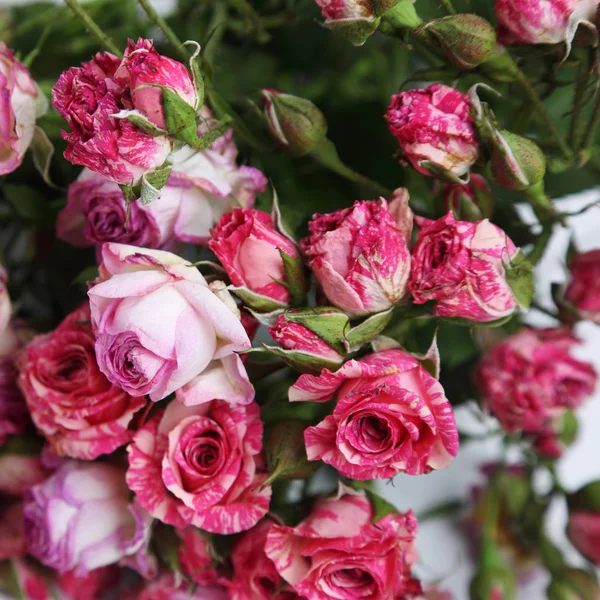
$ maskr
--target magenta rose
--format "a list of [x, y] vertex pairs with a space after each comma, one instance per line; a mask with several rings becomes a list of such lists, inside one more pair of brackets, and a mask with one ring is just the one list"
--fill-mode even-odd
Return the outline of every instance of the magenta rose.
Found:
[[319, 376], [303, 374], [289, 390], [289, 401], [303, 401], [322, 402], [335, 398], [336, 404], [333, 413], [316, 426], [307, 428], [305, 439], [308, 460], [322, 460], [336, 468], [342, 475], [360, 480], [392, 477], [401, 472], [416, 475], [447, 467], [458, 452], [458, 435], [452, 408], [440, 384], [421, 364], [415, 357], [401, 350], [387, 350], [346, 362], [336, 373], [324, 369]]
[[211, 554], [212, 548], [210, 541], [204, 533], [195, 527], [190, 526], [183, 529], [177, 529], [176, 532], [179, 542], [177, 553], [180, 568], [183, 575], [190, 580], [198, 584], [206, 585], [217, 582], [217, 575], [215, 566], [216, 562], [215, 557]]
[[583, 556], [596, 565], [600, 567], [600, 481], [595, 480], [587, 484], [575, 492], [567, 496], [569, 515], [566, 531], [570, 541]]
[[250, 343], [238, 316], [220, 298], [209, 286], [198, 270], [189, 262], [168, 252], [107, 243], [102, 248], [103, 263], [100, 268], [100, 280], [88, 291], [93, 327], [97, 337], [95, 347], [98, 366], [110, 381], [133, 396], [150, 395], [151, 400], [158, 401], [175, 391], [182, 401], [192, 404], [204, 401], [207, 393], [218, 391], [218, 397], [241, 404], [252, 401], [253, 391], [239, 357], [233, 353], [249, 348]]
[[337, 497], [320, 500], [307, 518], [295, 527], [272, 525], [267, 537], [265, 551], [284, 580], [288, 582], [300, 596], [322, 600], [338, 599], [357, 600], [363, 598], [378, 600], [391, 600], [417, 595], [421, 590], [420, 583], [411, 577], [411, 569], [418, 556], [413, 547], [418, 524], [412, 513], [391, 514], [373, 523], [373, 510], [364, 493], [341, 486]]
[[574, 257], [569, 266], [570, 270], [570, 281], [565, 292], [565, 299], [577, 312], [580, 317], [600, 324], [600, 249], [580, 254]]
[[504, 45], [519, 44], [557, 44], [563, 42], [570, 44], [575, 34], [578, 24], [584, 21], [595, 23], [598, 4], [597, 0], [496, 0], [494, 8], [498, 22], [498, 41]]
[[322, 14], [326, 21], [336, 21], [352, 19], [365, 19], [371, 21], [375, 21], [375, 9], [371, 0], [315, 0], [322, 10]]
[[479, 148], [473, 120], [470, 115], [471, 103], [466, 95], [454, 89], [441, 84], [435, 83], [425, 89], [417, 89], [393, 95], [386, 116], [390, 132], [396, 137], [406, 159], [421, 173], [429, 175], [438, 170], [460, 177], [466, 175], [479, 156]]
[[52, 100], [56, 109], [67, 121], [71, 129], [71, 133], [63, 132], [63, 137], [69, 144], [64, 154], [65, 158], [74, 164], [86, 167], [119, 184], [136, 185], [146, 173], [162, 165], [171, 151], [171, 142], [168, 137], [150, 135], [123, 118], [114, 118], [119, 112], [133, 109], [130, 91], [114, 78], [121, 61], [110, 53], [99, 54], [87, 63], [83, 63], [81, 67], [74, 67], [62, 73], [52, 91]]
[[130, 441], [132, 434], [130, 427], [135, 414], [146, 404], [145, 398], [132, 396], [111, 383], [99, 369], [94, 348], [96, 339], [89, 324], [90, 312], [87, 304], [67, 316], [56, 330], [48, 334], [36, 336], [25, 349], [18, 359], [19, 383], [36, 427], [46, 436], [54, 453], [58, 455], [91, 460], [102, 454], [108, 454]]
[[0, 175], [4, 175], [13, 171], [21, 165], [24, 155], [34, 136], [37, 109], [38, 89], [27, 68], [15, 58], [14, 53], [4, 42], [0, 41]]
[[31, 421], [25, 400], [18, 388], [17, 381], [18, 371], [12, 359], [8, 358], [0, 358], [0, 445], [6, 442], [8, 436], [23, 433]]
[[408, 286], [417, 305], [435, 300], [434, 314], [441, 317], [457, 317], [477, 322], [495, 321], [511, 314], [519, 307], [518, 303], [506, 279], [506, 271], [518, 250], [503, 231], [486, 219], [478, 222], [456, 221], [451, 212], [436, 221], [422, 218], [417, 219], [420, 226], [417, 242], [412, 250], [412, 269]]
[[275, 230], [272, 218], [269, 214], [258, 210], [239, 208], [223, 215], [211, 233], [209, 248], [214, 252], [226, 271], [233, 285], [245, 288], [283, 304], [290, 300], [290, 294], [287, 288], [276, 281], [285, 281], [284, 265], [279, 250], [280, 249], [293, 258], [298, 258], [298, 250], [290, 240]]
[[142, 505], [151, 515], [165, 523], [181, 528], [191, 525], [213, 533], [232, 534], [251, 528], [265, 515], [269, 508], [270, 486], [260, 489], [266, 477], [262, 452], [262, 425], [257, 404], [234, 407], [221, 400], [216, 400], [198, 406], [186, 407], [177, 402], [170, 403], [167, 408], [156, 413], [137, 433], [128, 449], [129, 455], [128, 484]]
[[554, 420], [562, 415], [566, 409], [576, 409], [593, 391], [598, 377], [591, 364], [573, 358], [570, 354], [570, 349], [579, 342], [567, 328], [537, 330], [526, 328], [496, 345], [484, 357], [477, 371], [477, 381], [483, 400], [508, 433], [522, 432], [536, 434], [548, 432]]
[[3, 335], [8, 326], [11, 318], [12, 311], [12, 307], [9, 295], [6, 286], [8, 279], [8, 274], [4, 268], [0, 263], [0, 335]]
[[324, 215], [316, 214], [309, 224], [310, 236], [301, 240], [301, 247], [307, 257], [309, 266], [330, 302], [353, 316], [359, 316], [388, 309], [405, 295], [407, 282], [410, 271], [410, 255], [406, 233], [410, 236], [411, 223], [397, 223], [390, 211], [385, 200], [375, 201], [356, 201], [352, 207]]
[[77, 576], [84, 576], [91, 570], [114, 563], [124, 556], [134, 553], [141, 541], [136, 533], [139, 525], [130, 503], [130, 494], [125, 481], [124, 473], [116, 467], [98, 462], [90, 463], [75, 461], [66, 461], [52, 476], [29, 490], [25, 498], [25, 538], [28, 552], [47, 566], [61, 573], [73, 570]]
[[129, 88], [133, 109], [145, 116], [150, 122], [162, 129], [166, 129], [165, 117], [162, 99], [163, 88], [177, 95], [194, 109], [198, 109], [198, 98], [195, 86], [187, 69], [183, 64], [172, 59], [161, 55], [155, 49], [152, 40], [139, 38], [137, 42], [129, 40], [121, 64], [115, 74], [115, 79], [122, 85]]

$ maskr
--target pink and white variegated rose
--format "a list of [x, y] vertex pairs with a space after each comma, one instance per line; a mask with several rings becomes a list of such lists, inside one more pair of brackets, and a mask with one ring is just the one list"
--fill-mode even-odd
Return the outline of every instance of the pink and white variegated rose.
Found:
[[151, 515], [165, 523], [180, 528], [190, 525], [213, 533], [226, 534], [238, 533], [254, 526], [268, 511], [271, 491], [269, 485], [261, 489], [266, 477], [262, 449], [262, 425], [257, 404], [234, 407], [221, 400], [216, 400], [198, 406], [186, 407], [177, 402], [170, 403], [167, 408], [156, 413], [136, 434], [132, 444], [128, 447], [129, 459], [127, 482], [141, 504]]
[[570, 273], [570, 280], [564, 294], [566, 302], [576, 311], [579, 317], [600, 324], [600, 249], [583, 253], [575, 256], [569, 265]]
[[130, 89], [130, 96], [133, 110], [141, 114], [157, 127], [164, 130], [166, 126], [163, 102], [162, 101], [163, 89], [176, 94], [190, 106], [197, 110], [199, 101], [196, 89], [188, 70], [182, 63], [161, 55], [156, 51], [152, 40], [140, 38], [136, 42], [129, 40], [121, 63], [114, 75], [115, 79], [126, 89]]
[[239, 208], [223, 215], [212, 231], [208, 246], [215, 254], [225, 269], [233, 285], [243, 287], [283, 304], [290, 300], [290, 293], [286, 287], [279, 282], [286, 280], [283, 261], [279, 249], [293, 258], [298, 258], [298, 251], [294, 243], [276, 230], [271, 215], [263, 211]]
[[487, 322], [501, 319], [513, 313], [519, 305], [505, 276], [511, 260], [519, 251], [504, 231], [486, 219], [478, 222], [459, 221], [449, 212], [446, 216], [434, 221], [423, 218], [416, 218], [420, 228], [417, 242], [412, 250], [412, 269], [408, 286], [417, 305], [435, 300], [434, 313], [441, 317], [457, 317], [477, 322]]
[[425, 89], [416, 89], [394, 95], [388, 108], [386, 118], [390, 132], [396, 137], [405, 157], [415, 169], [425, 175], [431, 175], [441, 171], [457, 178], [466, 175], [479, 156], [479, 148], [474, 123], [470, 114], [471, 104], [468, 96], [459, 91], [436, 82]]
[[27, 68], [15, 58], [14, 53], [4, 42], [0, 41], [0, 175], [8, 174], [21, 165], [26, 151], [33, 139], [35, 128], [38, 94], [38, 89]]
[[275, 521], [265, 518], [236, 541], [231, 553], [231, 559], [233, 566], [233, 575], [231, 579], [221, 582], [228, 588], [230, 600], [295, 600], [301, 598], [283, 579], [272, 560], [265, 554], [266, 537]]
[[214, 557], [211, 553], [211, 542], [206, 534], [192, 525], [183, 529], [177, 529], [176, 534], [180, 541], [177, 552], [178, 559], [182, 574], [188, 579], [196, 584], [205, 585], [217, 582], [216, 562]]
[[26, 494], [24, 510], [25, 535], [27, 551], [47, 566], [61, 573], [73, 570], [76, 576], [84, 576], [90, 571], [113, 563], [125, 556], [135, 553], [144, 542], [137, 533], [140, 523], [132, 504], [123, 471], [114, 466], [97, 462], [82, 462], [70, 460], [65, 462], [56, 472], [43, 482], [31, 488]]
[[496, 345], [484, 357], [477, 371], [477, 381], [483, 400], [508, 433], [522, 432], [536, 434], [551, 432], [552, 421], [562, 415], [566, 409], [576, 409], [593, 392], [598, 376], [591, 364], [578, 360], [571, 356], [570, 350], [579, 343], [570, 330], [565, 328], [537, 330], [526, 328]]
[[198, 270], [189, 262], [169, 252], [139, 248], [127, 245], [106, 243], [102, 248], [102, 262], [99, 281], [89, 290], [92, 324], [97, 337], [95, 347], [99, 367], [109, 380], [133, 396], [148, 395], [155, 402], [175, 392], [184, 403], [193, 404], [217, 397], [236, 403], [247, 403], [253, 400], [253, 390], [240, 359], [234, 352], [250, 348], [248, 337], [233, 306], [225, 304], [221, 299], [223, 292], [214, 293]]
[[353, 206], [327, 214], [315, 214], [309, 224], [310, 235], [302, 240], [300, 245], [308, 260], [308, 264], [330, 302], [354, 317], [389, 309], [405, 295], [410, 268], [410, 253], [408, 245], [412, 223], [412, 214], [407, 206], [399, 224], [391, 211], [396, 201], [401, 202], [400, 197], [389, 204], [382, 198], [378, 201], [356, 201]]
[[63, 137], [69, 144], [64, 154], [65, 158], [73, 164], [84, 166], [119, 184], [136, 186], [145, 174], [162, 165], [172, 149], [172, 143], [168, 136], [155, 136], [148, 134], [124, 118], [114, 118], [123, 110], [134, 110], [130, 88], [121, 84], [115, 77], [121, 63], [119, 58], [107, 52], [98, 54], [80, 67], [74, 67], [62, 73], [52, 91], [53, 106], [68, 122], [72, 132], [62, 131]]
[[366, 19], [364, 20], [375, 21], [375, 9], [371, 0], [316, 0], [317, 4], [321, 7], [323, 16], [327, 22], [345, 20]]
[[306, 453], [309, 460], [322, 460], [336, 468], [342, 475], [361, 480], [392, 477], [401, 472], [416, 475], [447, 467], [458, 452], [458, 435], [452, 408], [440, 384], [415, 357], [401, 350], [392, 349], [375, 353], [357, 360], [350, 360], [334, 373], [324, 368], [319, 376], [303, 374], [289, 390], [289, 401], [325, 402], [335, 397], [336, 403], [333, 413], [316, 426], [307, 428], [305, 432]]
[[373, 523], [373, 508], [363, 493], [341, 486], [338, 496], [320, 500], [307, 518], [295, 527], [272, 525], [267, 537], [265, 551], [279, 573], [301, 597], [322, 600], [369, 598], [375, 600], [393, 600], [397, 598], [410, 598], [421, 593], [421, 583], [411, 576], [411, 569], [417, 558], [414, 543], [417, 530], [417, 522], [412, 512], [401, 514], [391, 514]]
[[498, 22], [497, 34], [499, 42], [506, 45], [523, 44], [556, 44], [565, 42], [570, 47], [578, 26], [583, 23], [592, 28], [596, 20], [598, 5], [598, 0], [496, 0], [494, 8]]
[[52, 333], [37, 336], [30, 342], [18, 359], [19, 384], [36, 427], [45, 435], [53, 452], [58, 455], [91, 460], [102, 454], [108, 454], [130, 441], [132, 436], [131, 423], [135, 415], [146, 403], [145, 397], [133, 397], [110, 382], [98, 367], [94, 348], [96, 340], [89, 323], [90, 311], [87, 303], [67, 316]]

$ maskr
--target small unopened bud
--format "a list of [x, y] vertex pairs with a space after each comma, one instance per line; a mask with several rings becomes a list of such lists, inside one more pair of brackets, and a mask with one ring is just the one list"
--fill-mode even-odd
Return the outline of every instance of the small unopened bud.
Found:
[[496, 33], [494, 28], [486, 19], [474, 14], [455, 14], [428, 22], [423, 29], [433, 37], [447, 59], [460, 69], [471, 69], [482, 63], [491, 55], [496, 43]]
[[327, 122], [322, 112], [309, 100], [295, 96], [265, 89], [262, 93], [265, 103], [265, 114], [269, 131], [282, 147], [294, 155], [300, 156], [309, 152], [325, 139], [327, 131]]
[[511, 570], [506, 566], [505, 561], [498, 549], [492, 546], [488, 546], [481, 554], [479, 566], [474, 577], [471, 582], [470, 589], [470, 596], [471, 600], [514, 600], [515, 596], [515, 577]]
[[499, 184], [508, 189], [522, 191], [534, 185], [543, 179], [546, 168], [545, 157], [539, 146], [529, 139], [505, 130], [495, 131], [492, 141], [491, 169], [495, 179]]
[[457, 219], [475, 222], [490, 217], [493, 211], [492, 192], [490, 187], [486, 180], [482, 176], [475, 174], [471, 174], [469, 182], [463, 185], [449, 184], [444, 184], [441, 191], [445, 206], [445, 213], [451, 210]]

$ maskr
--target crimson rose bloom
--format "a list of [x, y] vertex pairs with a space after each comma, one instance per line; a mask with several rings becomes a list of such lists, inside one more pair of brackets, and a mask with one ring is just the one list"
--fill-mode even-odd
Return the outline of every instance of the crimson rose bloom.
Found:
[[316, 426], [307, 428], [305, 439], [308, 460], [321, 460], [335, 467], [342, 475], [360, 480], [392, 477], [401, 472], [420, 474], [447, 467], [458, 452], [458, 436], [453, 412], [440, 384], [412, 355], [400, 350], [387, 350], [346, 362], [336, 373], [324, 368], [319, 376], [302, 375], [289, 391], [289, 401], [326, 401], [334, 397], [337, 402], [333, 413]]
[[310, 516], [295, 527], [272, 525], [267, 537], [265, 551], [279, 573], [301, 596], [322, 600], [356, 600], [367, 598], [374, 600], [391, 600], [419, 595], [421, 584], [411, 577], [411, 568], [417, 557], [413, 545], [417, 529], [417, 522], [412, 512], [401, 514], [391, 514], [373, 523], [373, 509], [363, 493], [341, 486], [337, 497], [324, 499], [317, 503]]
[[47, 438], [55, 454], [91, 460], [102, 454], [107, 454], [131, 440], [132, 433], [129, 428], [134, 415], [146, 404], [145, 397], [133, 397], [109, 382], [98, 366], [94, 349], [95, 337], [89, 324], [90, 312], [87, 304], [67, 316], [55, 331], [49, 334], [35, 337], [18, 360], [19, 384], [25, 398], [35, 425]]
[[562, 415], [566, 408], [575, 409], [593, 392], [597, 377], [595, 370], [590, 364], [573, 358], [568, 351], [579, 342], [569, 330], [564, 328], [539, 330], [526, 328], [497, 345], [483, 358], [477, 373], [477, 380], [483, 399], [507, 432], [544, 433], [551, 430], [551, 422]]
[[465, 94], [441, 84], [435, 83], [427, 88], [412, 90], [393, 95], [386, 116], [390, 132], [396, 137], [406, 159], [420, 172], [426, 175], [432, 174], [424, 162], [430, 162], [436, 168], [459, 177], [465, 175], [478, 157], [479, 149], [473, 120], [469, 113], [471, 106], [470, 100]]
[[570, 263], [571, 278], [568, 286], [565, 292], [565, 298], [577, 311], [580, 317], [590, 320], [596, 323], [600, 324], [600, 249], [577, 255]]

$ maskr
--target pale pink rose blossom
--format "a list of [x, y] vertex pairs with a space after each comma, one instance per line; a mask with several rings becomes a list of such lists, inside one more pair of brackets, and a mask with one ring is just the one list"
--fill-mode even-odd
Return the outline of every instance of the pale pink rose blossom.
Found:
[[469, 98], [462, 92], [436, 82], [425, 89], [416, 89], [393, 95], [386, 116], [390, 132], [396, 137], [406, 159], [420, 172], [426, 175], [433, 174], [424, 162], [430, 162], [436, 168], [459, 177], [466, 175], [479, 156], [479, 148], [474, 123], [470, 114], [471, 106]]
[[176, 391], [188, 405], [205, 401], [207, 378], [218, 388], [218, 397], [235, 403], [247, 403], [253, 399], [253, 391], [239, 357], [233, 353], [251, 347], [247, 335], [237, 315], [212, 291], [199, 271], [189, 262], [168, 252], [118, 244], [105, 244], [102, 249], [103, 262], [100, 268], [100, 280], [89, 291], [92, 322], [97, 337], [95, 347], [99, 367], [109, 380], [133, 396], [148, 395], [155, 402]]
[[[301, 247], [307, 258], [309, 266], [330, 302], [354, 317], [388, 309], [405, 295], [410, 268], [410, 253], [406, 239], [410, 234], [410, 222], [406, 236], [406, 223], [397, 223], [392, 212], [394, 201], [389, 205], [383, 198], [378, 201], [356, 201], [352, 207], [339, 210], [329, 214], [315, 214], [309, 224], [310, 236], [301, 240]], [[412, 220], [412, 215], [406, 214], [405, 221]]]
[[411, 511], [404, 514], [390, 514], [373, 524], [373, 510], [364, 493], [341, 487], [337, 497], [321, 499], [308, 517], [295, 527], [272, 525], [267, 537], [265, 551], [280, 574], [300, 596], [322, 600], [371, 598], [375, 600], [392, 600], [419, 594], [421, 590], [420, 582], [412, 577], [410, 570], [418, 557], [413, 547], [418, 524]]
[[136, 434], [128, 450], [129, 455], [128, 484], [144, 508], [154, 517], [165, 523], [181, 528], [191, 525], [212, 533], [231, 534], [251, 528], [265, 515], [269, 508], [270, 486], [260, 489], [266, 477], [262, 452], [262, 425], [257, 404], [234, 407], [219, 399], [194, 407], [186, 407], [177, 402], [170, 403], [166, 409], [158, 411]]
[[[14, 57], [14, 52], [4, 42], [0, 41], [0, 175], [4, 175], [13, 171], [21, 165], [26, 151], [32, 141], [35, 132], [36, 112], [36, 106], [39, 92], [27, 68]], [[0, 306], [0, 321], [2, 311]]]
[[565, 299], [577, 312], [580, 317], [600, 324], [600, 249], [583, 253], [574, 257], [569, 266], [570, 270], [570, 280], [565, 292]]
[[400, 350], [387, 350], [346, 362], [335, 373], [323, 368], [319, 376], [303, 374], [289, 390], [289, 401], [323, 402], [335, 398], [336, 404], [333, 413], [316, 426], [308, 427], [305, 432], [306, 453], [309, 460], [322, 460], [336, 468], [342, 475], [360, 480], [392, 477], [401, 472], [416, 475], [447, 467], [458, 452], [458, 435], [452, 408], [440, 384], [412, 355]]
[[478, 222], [459, 221], [449, 212], [446, 216], [434, 221], [422, 218], [416, 219], [420, 227], [417, 242], [412, 250], [412, 269], [408, 286], [417, 305], [435, 300], [434, 314], [441, 317], [457, 317], [477, 322], [495, 321], [510, 315], [519, 307], [518, 303], [506, 279], [505, 273], [518, 250], [505, 232], [486, 219]]

